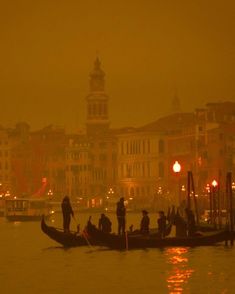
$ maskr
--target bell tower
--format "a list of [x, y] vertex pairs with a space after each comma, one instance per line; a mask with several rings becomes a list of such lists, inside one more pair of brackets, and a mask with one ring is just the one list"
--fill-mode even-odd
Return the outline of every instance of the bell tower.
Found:
[[87, 105], [87, 118], [86, 122], [87, 134], [90, 135], [107, 132], [109, 128], [108, 105], [108, 97], [105, 93], [105, 74], [101, 67], [101, 63], [98, 57], [97, 57], [94, 63], [94, 67], [90, 75], [89, 85], [90, 87], [90, 94], [86, 97]]

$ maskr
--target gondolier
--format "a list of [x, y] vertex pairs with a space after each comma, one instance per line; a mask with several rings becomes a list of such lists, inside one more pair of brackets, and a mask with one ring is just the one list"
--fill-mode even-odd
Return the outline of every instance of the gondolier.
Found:
[[70, 228], [71, 214], [74, 218], [74, 213], [71, 205], [70, 200], [68, 196], [65, 196], [62, 201], [62, 202], [61, 206], [63, 215], [63, 226], [65, 234], [70, 232]]
[[126, 221], [125, 217], [126, 215], [126, 209], [124, 203], [124, 197], [121, 197], [119, 201], [117, 203], [117, 207], [116, 212], [118, 224], [118, 235], [123, 234], [125, 233], [125, 229]]

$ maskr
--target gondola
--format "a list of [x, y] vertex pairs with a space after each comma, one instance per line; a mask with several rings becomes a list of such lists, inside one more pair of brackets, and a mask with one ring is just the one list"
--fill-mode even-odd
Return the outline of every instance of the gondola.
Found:
[[74, 247], [92, 245], [90, 244], [95, 245], [89, 237], [84, 234], [77, 234], [76, 232], [64, 233], [64, 231], [53, 227], [46, 224], [44, 216], [43, 215], [41, 222], [41, 228], [44, 233], [52, 239], [65, 247]]
[[202, 246], [207, 246], [214, 245], [220, 242], [228, 240], [230, 235], [228, 231], [213, 232], [209, 235], [190, 237], [176, 238], [178, 237], [167, 237], [162, 239], [157, 237], [150, 236], [136, 235], [128, 234], [120, 236], [115, 234], [110, 234], [104, 233], [98, 230], [90, 221], [87, 226], [87, 231], [92, 239], [111, 249], [123, 250], [128, 249], [160, 248], [174, 246], [180, 247], [183, 246], [189, 247]]
[[[53, 240], [62, 245], [65, 247], [73, 247], [84, 246], [88, 245], [89, 246], [94, 245], [92, 246], [99, 245], [106, 245], [104, 242], [104, 244], [97, 239], [95, 239], [91, 238], [87, 231], [81, 234], [77, 234], [76, 232], [65, 233], [62, 229], [55, 228], [51, 226], [48, 226], [45, 221], [45, 216], [43, 216], [41, 220], [41, 230], [48, 236]], [[150, 230], [151, 236], [153, 238], [158, 238], [159, 236], [158, 232], [155, 230]], [[166, 231], [166, 235], [170, 234], [172, 226], [168, 224]], [[137, 237], [141, 234], [137, 231], [135, 231], [129, 234], [133, 236]], [[90, 222], [89, 220], [88, 225]]]

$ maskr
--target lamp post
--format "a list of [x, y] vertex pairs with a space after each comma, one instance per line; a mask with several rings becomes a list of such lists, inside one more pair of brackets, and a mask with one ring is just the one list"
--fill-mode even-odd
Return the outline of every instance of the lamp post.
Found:
[[211, 184], [212, 186], [212, 195], [211, 195], [212, 197], [211, 202], [212, 200], [213, 214], [213, 220], [214, 226], [216, 229], [216, 224], [217, 210], [216, 195], [216, 189], [218, 185], [218, 182], [214, 179]]
[[178, 200], [180, 206], [181, 200], [181, 193], [180, 180], [180, 176], [181, 166], [179, 162], [177, 161], [175, 161], [173, 165], [173, 171], [176, 175], [178, 179]]
[[112, 197], [114, 194], [114, 190], [111, 188], [109, 188], [109, 189], [106, 196], [106, 206], [108, 206], [104, 209], [108, 210], [110, 200], [110, 198], [112, 202]]
[[52, 200], [53, 196], [53, 192], [50, 188], [47, 194], [49, 199]]

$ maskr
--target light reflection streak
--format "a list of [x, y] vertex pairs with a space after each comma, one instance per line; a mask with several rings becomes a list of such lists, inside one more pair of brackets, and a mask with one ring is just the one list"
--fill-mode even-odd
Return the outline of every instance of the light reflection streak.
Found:
[[179, 294], [183, 293], [184, 287], [187, 283], [189, 279], [192, 275], [194, 271], [194, 270], [189, 268], [188, 265], [188, 257], [187, 259], [186, 255], [188, 252], [188, 248], [184, 248], [177, 247], [173, 248], [170, 248], [166, 249], [165, 254], [167, 258], [167, 263], [171, 265], [172, 265], [172, 267], [168, 274], [167, 279], [167, 285], [170, 294]]

